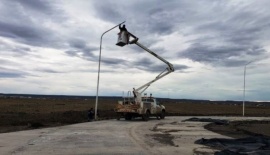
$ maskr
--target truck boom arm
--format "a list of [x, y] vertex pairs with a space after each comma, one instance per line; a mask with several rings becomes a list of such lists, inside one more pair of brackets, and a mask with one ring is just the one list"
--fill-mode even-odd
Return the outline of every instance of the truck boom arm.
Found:
[[167, 64], [168, 67], [163, 71], [153, 80], [149, 82], [134, 90], [136, 92], [142, 91], [139, 93], [143, 93], [151, 84], [167, 75], [174, 71], [174, 69], [173, 65], [166, 60], [155, 53], [149, 49], [138, 42], [138, 38], [129, 32], [128, 31], [128, 35], [133, 38], [134, 38], [133, 40], [129, 41], [129, 44], [135, 44], [143, 49], [155, 57], [162, 61], [166, 64]]

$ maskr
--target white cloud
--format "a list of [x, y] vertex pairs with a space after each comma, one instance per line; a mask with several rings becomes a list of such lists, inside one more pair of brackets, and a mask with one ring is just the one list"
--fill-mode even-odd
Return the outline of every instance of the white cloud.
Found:
[[[150, 86], [147, 92], [151, 92], [158, 97], [222, 100], [242, 100], [243, 74], [244, 65], [249, 61], [253, 61], [247, 68], [247, 100], [270, 100], [269, 95], [270, 46], [269, 41], [269, 1], [265, 0], [258, 2], [254, 0], [210, 1], [171, 0], [167, 2], [161, 1], [134, 1], [130, 2], [120, 1], [70, 1], [62, 0], [57, 2], [51, 1], [9, 1], [5, 0], [0, 5], [1, 14], [0, 21], [0, 93], [62, 94], [73, 95], [95, 95], [98, 63], [100, 36], [104, 31], [125, 20], [129, 31], [140, 38], [139, 42], [143, 44], [172, 63], [177, 70]], [[151, 80], [166, 67], [166, 65], [134, 45], [129, 45], [121, 48], [115, 45], [117, 38], [118, 29], [114, 29], [105, 35], [103, 39], [100, 88], [100, 95], [122, 95], [122, 91], [127, 91], [138, 87]]]

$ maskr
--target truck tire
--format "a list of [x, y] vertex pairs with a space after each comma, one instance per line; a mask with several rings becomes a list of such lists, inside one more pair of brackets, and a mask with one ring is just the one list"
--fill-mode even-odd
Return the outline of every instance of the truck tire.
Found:
[[125, 116], [125, 120], [131, 120], [132, 119], [132, 115], [130, 114], [126, 114]]
[[142, 116], [142, 118], [144, 121], [148, 121], [150, 116], [150, 112], [149, 111], [145, 111], [147, 112]]
[[160, 113], [160, 118], [163, 119], [165, 118], [165, 110], [162, 110], [161, 115]]

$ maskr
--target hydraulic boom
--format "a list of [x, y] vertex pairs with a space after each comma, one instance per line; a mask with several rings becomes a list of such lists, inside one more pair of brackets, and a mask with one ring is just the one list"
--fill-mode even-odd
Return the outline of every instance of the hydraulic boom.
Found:
[[[122, 46], [129, 44], [135, 44], [149, 53], [160, 60], [164, 62], [167, 66], [167, 68], [158, 75], [157, 75], [155, 79], [143, 85], [136, 89], [133, 88], [133, 93], [135, 98], [137, 98], [137, 101], [140, 102], [141, 100], [141, 94], [153, 83], [167, 75], [174, 71], [174, 69], [173, 65], [166, 60], [155, 53], [140, 43], [138, 42], [139, 38], [135, 36], [126, 30], [127, 29], [121, 30], [121, 28], [120, 27], [121, 32], [120, 30], [118, 41], [119, 42], [115, 45]], [[130, 38], [133, 38], [131, 41]]]

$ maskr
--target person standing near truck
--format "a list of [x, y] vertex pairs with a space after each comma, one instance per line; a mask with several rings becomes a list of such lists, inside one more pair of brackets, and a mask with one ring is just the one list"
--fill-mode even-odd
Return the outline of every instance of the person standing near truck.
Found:
[[92, 107], [89, 111], [88, 109], [88, 115], [87, 113], [88, 119], [89, 122], [93, 120], [94, 114], [93, 108]]

